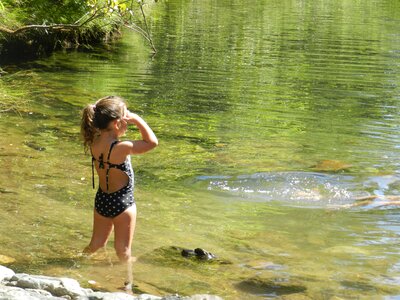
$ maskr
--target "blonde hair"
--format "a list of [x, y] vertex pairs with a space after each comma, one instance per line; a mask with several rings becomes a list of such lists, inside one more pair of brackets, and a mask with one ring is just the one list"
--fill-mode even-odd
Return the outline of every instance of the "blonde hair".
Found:
[[85, 150], [86, 151], [90, 146], [93, 142], [96, 136], [100, 134], [100, 130], [107, 129], [111, 121], [122, 118], [124, 113], [124, 108], [126, 105], [123, 99], [117, 96], [107, 96], [96, 101], [95, 104], [90, 104], [85, 107], [82, 112], [81, 125], [81, 134]]

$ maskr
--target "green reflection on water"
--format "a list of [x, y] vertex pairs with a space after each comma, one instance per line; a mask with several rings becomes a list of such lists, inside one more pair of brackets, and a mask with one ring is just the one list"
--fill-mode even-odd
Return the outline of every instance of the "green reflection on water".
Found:
[[[77, 255], [90, 239], [93, 193], [90, 187], [90, 158], [84, 154], [79, 141], [79, 113], [82, 106], [106, 94], [117, 94], [127, 98], [130, 108], [142, 115], [154, 129], [161, 145], [149, 154], [132, 158], [137, 180], [136, 192], [139, 214], [134, 253], [138, 258], [133, 273], [140, 290], [156, 293], [214, 293], [231, 299], [246, 299], [264, 294], [287, 295], [299, 293], [315, 299], [399, 294], [399, 231], [396, 210], [301, 208], [301, 197], [295, 207], [282, 202], [235, 196], [234, 192], [217, 192], [210, 190], [208, 182], [193, 184], [200, 176], [249, 175], [260, 172], [295, 171], [315, 171], [314, 166], [323, 160], [336, 161], [352, 166], [339, 174], [351, 176], [359, 188], [371, 193], [398, 194], [398, 82], [398, 2], [320, 1], [309, 3], [294, 1], [164, 1], [156, 6], [151, 25], [159, 53], [153, 58], [141, 39], [128, 33], [107, 51], [57, 53], [46, 59], [6, 68], [10, 71], [23, 69], [35, 73], [34, 77], [16, 78], [13, 84], [23, 87], [29, 84], [30, 109], [17, 114], [1, 114], [0, 119], [0, 215], [3, 225], [0, 229], [0, 253], [17, 259], [12, 265], [17, 271], [73, 276], [86, 286], [88, 280], [96, 280], [104, 289], [115, 290], [124, 281], [110, 245], [108, 251], [90, 261]], [[180, 257], [169, 258], [168, 246], [208, 249], [230, 264], [205, 264], [189, 262]], [[395, 182], [387, 187], [367, 183], [372, 176], [383, 180], [385, 174]], [[139, 134], [133, 129], [127, 136], [134, 139]]]

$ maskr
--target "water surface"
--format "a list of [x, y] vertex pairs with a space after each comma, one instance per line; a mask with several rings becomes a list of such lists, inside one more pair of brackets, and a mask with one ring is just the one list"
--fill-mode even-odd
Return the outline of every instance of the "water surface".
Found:
[[[47, 58], [3, 67], [10, 73], [19, 72], [12, 83], [27, 90], [30, 101], [26, 112], [0, 114], [0, 216], [3, 221], [0, 230], [0, 253], [16, 259], [10, 266], [18, 271], [75, 277], [85, 286], [88, 280], [95, 280], [105, 289], [114, 291], [125, 281], [110, 244], [107, 252], [87, 261], [77, 255], [90, 239], [94, 192], [91, 188], [90, 156], [84, 154], [79, 139], [79, 112], [83, 106], [104, 95], [117, 94], [126, 98], [131, 109], [138, 112], [152, 126], [160, 141], [159, 147], [151, 153], [132, 158], [136, 174], [136, 196], [139, 214], [133, 253], [138, 258], [133, 277], [142, 291], [158, 294], [214, 293], [228, 299], [243, 299], [305, 296], [314, 299], [370, 297], [376, 299], [400, 295], [400, 224], [397, 204], [386, 201], [388, 197], [399, 195], [399, 86], [400, 6], [396, 1], [272, 1], [201, 1], [171, 0], [156, 4], [152, 11], [151, 30], [159, 52], [154, 56], [141, 38], [129, 32], [107, 49], [98, 49], [88, 52], [59, 52]], [[171, 246], [208, 249], [219, 257], [217, 263], [203, 263], [184, 259], [169, 250]], [[360, 206], [352, 206], [358, 198], [377, 195], [377, 199]], [[127, 137], [138, 138], [138, 132], [133, 128]]]

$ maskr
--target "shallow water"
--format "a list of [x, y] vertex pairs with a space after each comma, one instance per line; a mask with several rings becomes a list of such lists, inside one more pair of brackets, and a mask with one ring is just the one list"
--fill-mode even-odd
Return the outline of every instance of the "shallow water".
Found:
[[[3, 67], [10, 73], [19, 72], [12, 83], [23, 88], [30, 84], [28, 110], [0, 115], [0, 219], [0, 254], [16, 259], [10, 266], [18, 271], [75, 277], [85, 286], [93, 279], [106, 290], [115, 290], [125, 281], [110, 244], [107, 251], [90, 260], [78, 256], [90, 238], [93, 197], [89, 156], [84, 154], [79, 139], [79, 112], [84, 105], [109, 93], [126, 97], [130, 108], [143, 116], [159, 137], [160, 146], [151, 153], [132, 158], [136, 174], [136, 197], [139, 213], [133, 253], [138, 259], [134, 267], [134, 280], [142, 291], [159, 294], [215, 293], [228, 299], [246, 299], [304, 295], [313, 299], [328, 299], [335, 296], [347, 299], [395, 297], [400, 294], [400, 257], [399, 252], [400, 226], [397, 203], [387, 203], [387, 197], [399, 195], [400, 183], [398, 158], [400, 153], [399, 124], [399, 4], [394, 1], [314, 1], [310, 3], [294, 1], [201, 1], [169, 0], [153, 7], [151, 26], [158, 52], [153, 58], [141, 37], [126, 32], [123, 39], [105, 49], [82, 52], [56, 53], [49, 58]], [[219, 257], [214, 264], [183, 259], [170, 246], [207, 249]], [[357, 199], [371, 195], [379, 197], [358, 207]], [[137, 138], [137, 130], [132, 129], [127, 137]]]

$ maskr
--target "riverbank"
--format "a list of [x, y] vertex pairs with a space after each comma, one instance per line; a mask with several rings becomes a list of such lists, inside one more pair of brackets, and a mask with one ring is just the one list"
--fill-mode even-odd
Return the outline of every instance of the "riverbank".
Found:
[[53, 52], [60, 49], [75, 49], [79, 48], [90, 49], [99, 44], [106, 44], [120, 36], [122, 28], [127, 28], [140, 34], [147, 40], [152, 50], [156, 52], [150, 33], [148, 21], [150, 19], [146, 14], [156, 1], [125, 1], [121, 3], [114, 1], [81, 0], [73, 1], [62, 0], [55, 6], [52, 1], [47, 0], [20, 2], [4, 0], [0, 2], [0, 64], [7, 64], [11, 61], [17, 61], [36, 58]]
[[11, 269], [0, 265], [0, 299], [5, 300], [17, 300], [21, 299], [40, 300], [62, 300], [66, 299], [77, 300], [87, 300], [91, 299], [102, 300], [223, 300], [220, 297], [212, 295], [198, 295], [188, 296], [170, 295], [162, 297], [148, 294], [132, 295], [121, 292], [102, 292], [81, 287], [77, 280], [69, 278], [55, 277], [36, 275], [31, 275], [23, 273], [16, 273]]

